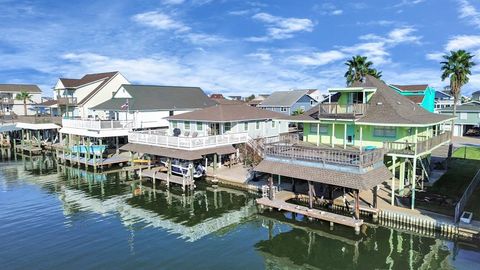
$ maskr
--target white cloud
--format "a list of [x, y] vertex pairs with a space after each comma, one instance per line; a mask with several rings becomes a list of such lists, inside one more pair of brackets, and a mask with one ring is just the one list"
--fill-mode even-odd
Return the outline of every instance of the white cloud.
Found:
[[132, 18], [135, 22], [149, 26], [161, 30], [171, 30], [181, 32], [189, 31], [190, 27], [186, 26], [180, 21], [171, 17], [170, 15], [157, 11], [151, 11], [134, 15]]
[[179, 5], [184, 3], [186, 1], [184, 0], [163, 0], [162, 3], [168, 5]]
[[184, 35], [184, 38], [191, 42], [192, 44], [199, 45], [215, 45], [229, 41], [228, 39], [221, 36], [209, 34], [199, 33], [188, 33]]
[[413, 6], [419, 4], [423, 2], [425, 2], [425, 0], [402, 0], [401, 2], [393, 6], [396, 7], [409, 6]]
[[446, 50], [449, 51], [462, 49], [466, 50], [480, 47], [480, 35], [459, 35], [449, 39], [449, 40], [445, 47]]
[[459, 4], [459, 17], [468, 21], [469, 24], [473, 25], [478, 28], [480, 28], [480, 13], [469, 1], [465, 0], [458, 0]]
[[309, 55], [295, 55], [288, 58], [287, 61], [297, 64], [307, 66], [319, 66], [327, 64], [346, 58], [347, 54], [346, 56], [343, 52], [336, 50], [330, 50], [332, 51], [320, 52], [316, 52]]
[[387, 26], [395, 24], [397, 24], [397, 22], [390, 20], [373, 20], [375, 21], [361, 22], [357, 22], [357, 25], [361, 25], [361, 26], [365, 25], [366, 26]]
[[339, 15], [343, 14], [343, 10], [336, 7], [333, 3], [330, 3], [326, 2], [328, 3], [319, 4], [315, 4], [313, 7], [313, 11], [314, 11], [322, 15]]
[[279, 39], [285, 39], [292, 38], [295, 33], [300, 32], [309, 32], [313, 31], [314, 23], [310, 19], [300, 18], [285, 18], [276, 16], [266, 13], [258, 13], [251, 17], [259, 21], [264, 22], [267, 26], [267, 35], [260, 37], [252, 37], [245, 39], [248, 41], [252, 41], [256, 42], [272, 40]]
[[253, 53], [247, 54], [247, 56], [252, 58], [261, 60], [263, 62], [271, 62], [272, 60], [272, 55], [270, 53], [262, 52], [256, 52], [258, 53]]
[[426, 59], [429, 60], [435, 61], [439, 62], [443, 60], [443, 57], [444, 53], [442, 52], [432, 52], [434, 53], [429, 53], [426, 55]]
[[379, 41], [392, 44], [409, 43], [414, 43], [419, 44], [422, 37], [421, 36], [417, 36], [413, 34], [418, 30], [412, 27], [400, 27], [392, 30], [385, 36], [380, 36], [376, 34], [368, 34], [360, 36], [359, 39], [364, 40]]
[[339, 9], [335, 10], [330, 13], [333, 15], [339, 15], [343, 14], [343, 10]]

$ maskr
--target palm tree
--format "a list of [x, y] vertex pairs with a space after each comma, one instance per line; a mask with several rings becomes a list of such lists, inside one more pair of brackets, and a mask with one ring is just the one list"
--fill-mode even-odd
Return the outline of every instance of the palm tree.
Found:
[[23, 101], [24, 109], [24, 114], [26, 117], [27, 113], [27, 101], [31, 101], [32, 95], [25, 91], [22, 91], [16, 95], [15, 99], [17, 100], [21, 100]]
[[450, 91], [454, 98], [453, 111], [453, 115], [456, 115], [456, 108], [457, 102], [461, 92], [461, 87], [466, 84], [469, 80], [469, 75], [471, 75], [471, 69], [475, 64], [471, 59], [475, 56], [464, 50], [459, 50], [455, 51], [452, 51], [442, 57], [446, 60], [441, 62], [442, 66], [441, 68], [442, 72], [441, 78], [443, 82], [448, 77], [450, 81]]
[[366, 58], [368, 57], [358, 55], [353, 57], [345, 63], [348, 67], [348, 71], [345, 73], [344, 77], [346, 78], [348, 87], [355, 82], [359, 82], [364, 79], [366, 75], [370, 75], [380, 79], [383, 74], [372, 67], [373, 63]]
[[301, 108], [299, 108], [294, 111], [292, 113], [293, 116], [297, 115], [301, 115], [304, 114], [304, 110]]

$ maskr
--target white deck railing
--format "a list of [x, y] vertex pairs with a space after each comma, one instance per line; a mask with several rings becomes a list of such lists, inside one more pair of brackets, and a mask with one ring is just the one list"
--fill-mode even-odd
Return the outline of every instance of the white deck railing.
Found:
[[150, 132], [129, 132], [128, 137], [128, 141], [131, 143], [135, 143], [179, 149], [194, 150], [218, 146], [231, 145], [231, 144], [246, 143], [248, 140], [248, 133], [244, 132], [240, 133], [232, 133], [221, 135], [205, 136], [191, 137], [173, 136], [162, 134], [148, 133]]
[[120, 129], [130, 129], [134, 127], [133, 122], [131, 121], [104, 120], [83, 119], [62, 119], [62, 127], [72, 128], [92, 130], [99, 130]]

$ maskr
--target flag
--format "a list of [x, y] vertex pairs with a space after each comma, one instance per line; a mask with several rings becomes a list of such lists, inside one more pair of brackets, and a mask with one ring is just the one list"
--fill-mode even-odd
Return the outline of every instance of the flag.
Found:
[[125, 103], [122, 105], [121, 104], [121, 109], [123, 109], [124, 110], [129, 108], [128, 98]]

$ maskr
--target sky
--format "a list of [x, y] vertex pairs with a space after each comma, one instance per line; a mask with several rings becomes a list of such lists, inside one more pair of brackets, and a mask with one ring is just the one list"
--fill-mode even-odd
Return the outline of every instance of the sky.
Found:
[[210, 93], [221, 92], [227, 95], [243, 95], [269, 93], [273, 91], [303, 88], [317, 88], [323, 91], [328, 88], [345, 86], [345, 61], [355, 55], [366, 55], [382, 73], [384, 81], [394, 84], [408, 84], [427, 83], [439, 89], [448, 84], [440, 79], [440, 62], [443, 54], [451, 50], [465, 49], [476, 55], [474, 59], [478, 64], [474, 68], [470, 81], [462, 90], [464, 95], [480, 89], [480, 0], [392, 0], [324, 1], [278, 0], [274, 1], [224, 0], [161, 0], [115, 1], [111, 0], [39, 1], [0, 0], [0, 83], [37, 83], [47, 96], [52, 95], [52, 88], [60, 77], [79, 78], [87, 73], [120, 71], [131, 83], [169, 85], [198, 86]]

